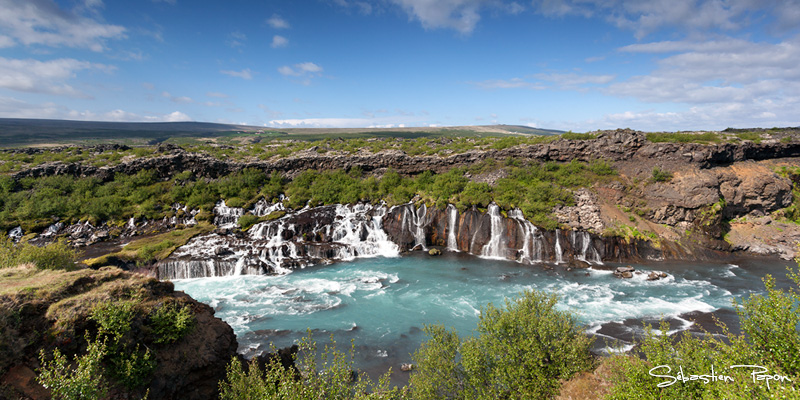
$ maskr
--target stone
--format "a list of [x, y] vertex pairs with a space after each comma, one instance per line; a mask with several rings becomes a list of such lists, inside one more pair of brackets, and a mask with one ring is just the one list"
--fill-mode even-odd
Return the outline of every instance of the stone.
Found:
[[631, 266], [627, 266], [623, 267], [617, 267], [614, 272], [614, 275], [618, 277], [625, 278], [632, 278], [633, 276], [633, 272], [635, 272], [635, 268]]
[[414, 365], [410, 363], [402, 363], [400, 367], [401, 371], [405, 372], [409, 372], [413, 370], [414, 369]]
[[428, 253], [431, 256], [439, 256], [442, 254], [441, 250], [434, 248], [433, 248], [429, 250]]

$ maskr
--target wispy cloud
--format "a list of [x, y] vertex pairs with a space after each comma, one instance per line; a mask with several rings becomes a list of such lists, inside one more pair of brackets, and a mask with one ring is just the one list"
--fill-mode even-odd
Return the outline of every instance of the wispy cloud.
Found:
[[25, 45], [42, 45], [56, 47], [64, 46], [78, 48], [87, 48], [93, 51], [100, 52], [106, 49], [105, 42], [110, 39], [120, 39], [125, 37], [126, 29], [122, 26], [103, 23], [91, 17], [64, 10], [51, 0], [28, 0], [24, 1], [10, 0], [0, 0], [0, 47], [10, 47], [18, 43]]
[[279, 35], [275, 35], [272, 40], [271, 47], [274, 48], [286, 47], [289, 43], [288, 39], [284, 37]]
[[66, 58], [47, 61], [41, 61], [30, 59], [9, 59], [0, 57], [0, 87], [20, 92], [41, 93], [81, 98], [90, 98], [90, 96], [73, 87], [65, 82], [76, 77], [78, 71], [93, 70], [109, 73], [115, 70], [115, 66], [93, 63]]
[[483, 89], [517, 89], [521, 88], [523, 89], [542, 90], [547, 88], [546, 86], [538, 82], [533, 82], [527, 81], [521, 78], [514, 78], [507, 80], [497, 79], [478, 82], [471, 82], [469, 83]]
[[290, 66], [286, 65], [278, 68], [278, 72], [284, 76], [291, 77], [302, 78], [301, 83], [308, 86], [311, 82], [311, 78], [322, 75], [323, 67], [311, 62], [305, 62]]
[[275, 29], [290, 29], [290, 23], [277, 14], [273, 14], [270, 18], [266, 20], [268, 25]]
[[240, 71], [228, 70], [221, 70], [220, 73], [234, 77], [242, 78], [243, 79], [247, 80], [251, 80], [253, 76], [252, 75], [252, 71], [248, 68], [249, 69], [244, 69]]

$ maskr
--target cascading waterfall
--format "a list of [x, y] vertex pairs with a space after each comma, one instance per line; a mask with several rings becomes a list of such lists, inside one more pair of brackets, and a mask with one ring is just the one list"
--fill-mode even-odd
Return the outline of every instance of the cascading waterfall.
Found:
[[217, 203], [212, 211], [215, 213], [214, 224], [221, 229], [230, 229], [235, 227], [239, 219], [245, 212], [244, 208], [228, 207], [226, 204], [224, 200]]
[[517, 223], [521, 226], [524, 233], [523, 246], [521, 250], [521, 253], [517, 261], [525, 263], [541, 262], [542, 260], [543, 239], [536, 226], [525, 218], [523, 212], [519, 209], [514, 209], [509, 212], [509, 217], [517, 221]]
[[452, 204], [448, 204], [447, 208], [448, 220], [447, 231], [448, 229], [447, 246], [447, 250], [451, 251], [458, 252], [458, 247], [456, 235], [456, 222], [458, 218], [458, 210]]
[[482, 249], [481, 255], [485, 257], [496, 258], [505, 258], [505, 253], [502, 248], [503, 243], [503, 239], [505, 235], [502, 217], [500, 214], [499, 207], [493, 203], [488, 206], [488, 214], [490, 217], [491, 224], [490, 239], [488, 243]]
[[24, 235], [21, 226], [19, 226], [12, 229], [11, 230], [8, 235], [13, 241], [19, 241], [23, 236]]
[[[159, 263], [159, 276], [163, 279], [175, 279], [265, 273], [289, 274], [292, 269], [309, 265], [311, 260], [351, 260], [358, 257], [370, 257], [377, 256], [394, 257], [399, 256], [399, 247], [389, 239], [382, 227], [382, 221], [387, 211], [385, 206], [376, 207], [369, 204], [357, 204], [320, 208], [318, 212], [330, 219], [331, 223], [319, 224], [315, 221], [313, 230], [300, 232], [292, 221], [299, 219], [315, 219], [314, 210], [307, 208], [272, 221], [262, 222], [252, 227], [244, 239], [236, 235], [222, 235], [215, 233], [195, 238], [177, 250], [166, 260]], [[274, 211], [283, 210], [283, 206], [257, 204], [258, 209], [255, 213], [267, 215]], [[305, 239], [317, 236], [325, 237], [324, 243]], [[303, 216], [308, 211], [311, 215]]]
[[416, 213], [416, 217], [414, 222], [415, 226], [414, 236], [415, 238], [415, 247], [420, 246], [423, 250], [427, 250], [425, 237], [424, 232], [424, 219], [427, 214], [427, 208], [425, 204], [422, 204]]
[[556, 229], [556, 233], [555, 250], [554, 248], [555, 252], [556, 263], [564, 263], [561, 245], [560, 244], [560, 233], [561, 233], [559, 229]]
[[570, 236], [570, 240], [574, 250], [580, 249], [580, 253], [576, 253], [576, 258], [582, 261], [602, 264], [600, 256], [596, 249], [592, 246], [590, 233], [586, 232], [571, 231]]

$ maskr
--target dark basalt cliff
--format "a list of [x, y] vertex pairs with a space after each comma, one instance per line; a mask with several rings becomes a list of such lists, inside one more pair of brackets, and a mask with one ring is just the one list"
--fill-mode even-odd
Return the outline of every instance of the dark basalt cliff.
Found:
[[654, 158], [664, 163], [685, 163], [707, 168], [748, 160], [759, 160], [800, 156], [800, 142], [784, 143], [776, 140], [766, 141], [758, 144], [748, 141], [737, 143], [709, 144], [650, 143], [643, 133], [630, 130], [618, 130], [599, 134], [596, 139], [582, 140], [568, 140], [560, 139], [549, 143], [520, 146], [499, 150], [477, 150], [445, 157], [437, 156], [411, 156], [399, 150], [387, 150], [372, 154], [340, 155], [319, 154], [311, 152], [275, 160], [252, 162], [230, 162], [198, 154], [186, 152], [177, 147], [164, 146], [164, 150], [172, 153], [162, 156], [134, 160], [110, 167], [97, 167], [76, 163], [53, 162], [18, 172], [14, 175], [14, 179], [52, 175], [97, 176], [103, 180], [111, 180], [116, 173], [132, 174], [145, 169], [154, 170], [163, 178], [188, 169], [196, 175], [214, 178], [247, 168], [254, 168], [269, 172], [276, 171], [292, 175], [298, 171], [310, 169], [349, 169], [357, 166], [366, 171], [381, 170], [391, 168], [402, 174], [417, 174], [426, 171], [442, 172], [457, 166], [468, 166], [487, 159], [503, 160], [509, 158], [543, 161], [560, 161], [605, 159], [612, 161], [627, 161], [646, 160], [648, 166]]

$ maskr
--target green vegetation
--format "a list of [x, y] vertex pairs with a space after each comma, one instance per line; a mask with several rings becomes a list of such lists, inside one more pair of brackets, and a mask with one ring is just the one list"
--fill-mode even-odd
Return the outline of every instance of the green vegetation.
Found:
[[[472, 206], [484, 208], [493, 200], [505, 210], [519, 207], [532, 222], [547, 229], [555, 229], [557, 224], [550, 214], [555, 205], [572, 205], [574, 200], [569, 189], [592, 186], [595, 182], [611, 179], [616, 173], [611, 165], [605, 161], [558, 163], [525, 163], [509, 158], [502, 165], [493, 159], [488, 160], [468, 168], [454, 168], [445, 173], [435, 174], [429, 171], [410, 178], [389, 170], [382, 177], [368, 176], [359, 168], [327, 171], [306, 170], [289, 182], [276, 173], [269, 175], [255, 169], [246, 169], [214, 180], [198, 178], [188, 171], [176, 174], [169, 180], [158, 179], [154, 171], [144, 170], [129, 176], [119, 174], [110, 182], [101, 182], [95, 178], [76, 178], [65, 176], [23, 179], [16, 183], [8, 179], [0, 181], [0, 229], [10, 229], [20, 224], [27, 233], [41, 231], [56, 219], [69, 223], [87, 220], [94, 224], [109, 223], [111, 237], [120, 233], [119, 228], [130, 218], [157, 219], [186, 216], [184, 210], [171, 207], [176, 203], [201, 211], [194, 217], [201, 222], [197, 226], [132, 242], [120, 252], [89, 261], [89, 265], [104, 265], [110, 256], [145, 263], [162, 259], [193, 236], [211, 230], [207, 222], [216, 203], [224, 199], [231, 206], [249, 207], [261, 198], [275, 200], [284, 193], [288, 196], [287, 207], [300, 208], [306, 205], [385, 201], [390, 205], [405, 203], [418, 196], [426, 203], [442, 208], [451, 203], [463, 210]], [[503, 176], [492, 184], [470, 181], [466, 176], [499, 173]], [[239, 225], [245, 229], [261, 221], [277, 218], [278, 214], [261, 219], [246, 215]]]
[[556, 310], [557, 296], [535, 291], [525, 291], [513, 300], [506, 300], [505, 309], [499, 309], [490, 304], [481, 312], [477, 330], [478, 336], [461, 341], [455, 331], [447, 331], [443, 326], [428, 326], [425, 330], [430, 338], [414, 355], [414, 361], [418, 365], [409, 381], [414, 399], [428, 399], [551, 398], [558, 394], [561, 380], [569, 379], [575, 373], [589, 369], [593, 365], [589, 350], [592, 340], [585, 335], [573, 314]]
[[285, 369], [278, 358], [271, 358], [263, 372], [255, 360], [251, 362], [245, 370], [238, 358], [233, 358], [227, 369], [227, 378], [219, 383], [221, 400], [272, 399], [300, 400], [333, 399], [401, 399], [404, 393], [396, 388], [389, 388], [389, 371], [376, 383], [363, 373], [355, 377], [353, 362], [354, 346], [348, 355], [336, 349], [334, 340], [319, 353], [316, 343], [309, 335], [299, 343], [300, 358], [295, 360], [299, 373], [292, 369]]
[[168, 256], [177, 248], [185, 244], [193, 237], [210, 232], [215, 227], [207, 222], [201, 220], [197, 225], [135, 240], [129, 243], [121, 251], [106, 254], [96, 258], [85, 260], [82, 262], [91, 267], [98, 267], [104, 265], [108, 265], [110, 261], [116, 258], [121, 260], [134, 262], [138, 265], [143, 265], [164, 259]]
[[562, 139], [575, 140], [585, 140], [596, 139], [598, 135], [597, 134], [587, 133], [573, 133], [571, 130], [560, 135]]
[[102, 360], [106, 355], [106, 347], [104, 342], [94, 341], [88, 344], [87, 353], [81, 356], [76, 356], [73, 361], [68, 362], [65, 356], [57, 348], [53, 350], [52, 359], [42, 350], [39, 357], [42, 366], [39, 371], [37, 381], [50, 390], [53, 398], [61, 400], [97, 400], [105, 398], [109, 389], [108, 384], [102, 374]]
[[667, 182], [671, 180], [673, 176], [669, 171], [664, 170], [659, 167], [653, 167], [652, 174], [650, 180], [652, 182]]
[[[656, 248], [660, 247], [661, 241], [659, 236], [655, 232], [649, 231], [641, 232], [637, 227], [618, 223], [615, 223], [613, 226], [609, 227], [603, 232], [603, 236], [608, 237], [619, 237], [624, 239], [627, 243], [631, 243], [634, 240], [650, 241]], [[635, 221], [634, 217], [630, 216], [631, 223]]]
[[[682, 334], [678, 341], [666, 334], [668, 326], [663, 322], [658, 332], [646, 325], [646, 334], [640, 345], [644, 360], [634, 356], [617, 356], [613, 358], [611, 399], [652, 399], [675, 398], [710, 399], [724, 398], [730, 399], [797, 398], [797, 384], [800, 380], [800, 335], [797, 328], [800, 323], [800, 277], [796, 271], [790, 271], [789, 276], [796, 286], [788, 290], [777, 289], [773, 278], [768, 274], [764, 279], [767, 295], [753, 294], [742, 300], [733, 302], [741, 324], [742, 334], [732, 334], [727, 327], [719, 323], [725, 338], [709, 334], [699, 338], [689, 334]], [[678, 381], [665, 387], [657, 386], [671, 379], [653, 377], [648, 372], [655, 368], [654, 374], [676, 376], [680, 365], [686, 375], [711, 373], [713, 367], [717, 374], [723, 374], [732, 377], [733, 381], [705, 383], [701, 380]], [[774, 381], [768, 386], [764, 380], [756, 381], [751, 374], [759, 369], [751, 368], [728, 368], [735, 365], [757, 365], [769, 369], [761, 375], [789, 377], [790, 381]]]
[[35, 246], [25, 242], [15, 245], [5, 234], [0, 234], [0, 268], [16, 267], [17, 265], [30, 263], [40, 269], [75, 269], [74, 261], [76, 257], [75, 250], [61, 240], [42, 247]]
[[721, 136], [717, 133], [713, 132], [693, 133], [679, 133], [659, 132], [657, 133], [647, 133], [646, 136], [647, 140], [656, 143], [661, 142], [684, 143], [700, 143], [704, 144], [713, 143], [718, 143], [722, 141]]
[[188, 305], [179, 306], [173, 302], [163, 304], [150, 314], [153, 331], [156, 337], [155, 343], [174, 343], [183, 337], [193, 329], [195, 321], [194, 315]]

